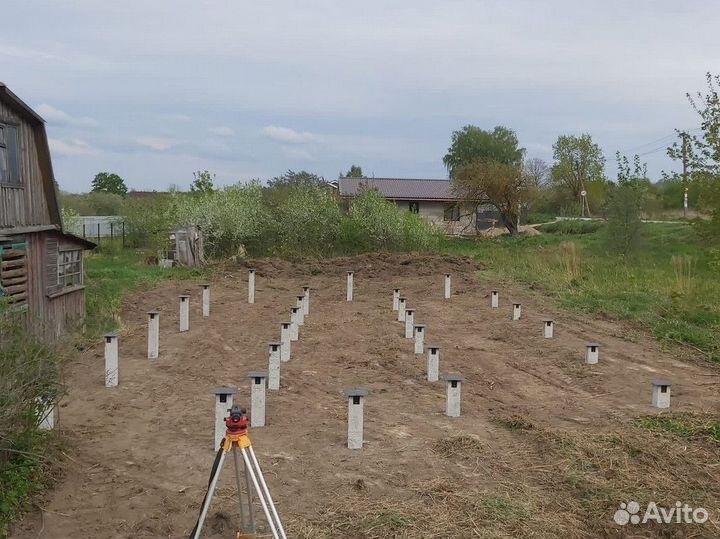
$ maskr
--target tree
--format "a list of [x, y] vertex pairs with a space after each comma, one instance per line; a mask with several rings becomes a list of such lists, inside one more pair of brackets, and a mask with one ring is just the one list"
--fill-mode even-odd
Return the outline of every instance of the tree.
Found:
[[470, 125], [452, 133], [450, 146], [447, 153], [443, 158], [443, 162], [452, 178], [456, 169], [475, 162], [495, 162], [519, 167], [523, 160], [525, 149], [519, 147], [517, 137], [514, 131], [505, 127], [497, 126], [491, 131], [486, 131], [476, 126]]
[[350, 169], [346, 174], [345, 177], [349, 178], [352, 177], [363, 177], [362, 167], [356, 165], [352, 165]]
[[190, 190], [191, 193], [200, 193], [202, 194], [214, 192], [214, 183], [215, 175], [206, 170], [202, 171], [193, 172], [194, 181], [191, 183]]
[[534, 187], [539, 188], [546, 186], [550, 179], [550, 167], [543, 159], [537, 158], [532, 158], [526, 160], [523, 164], [523, 169], [528, 179]]
[[325, 186], [327, 183], [324, 177], [305, 171], [296, 172], [289, 169], [287, 172], [280, 176], [276, 176], [268, 181], [268, 187], [272, 188], [295, 187], [299, 187], [303, 186], [314, 187]]
[[702, 136], [694, 140], [697, 149], [698, 149], [703, 167], [714, 174], [720, 174], [720, 93], [720, 75], [712, 75], [709, 71], [706, 75], [707, 95], [697, 91], [695, 96], [688, 93], [687, 96], [693, 108], [701, 118], [701, 124]]
[[617, 172], [617, 181], [619, 185], [628, 184], [634, 184], [646, 186], [651, 183], [647, 175], [647, 163], [641, 162], [639, 155], [634, 154], [632, 166], [629, 159], [618, 151], [616, 152]]
[[618, 172], [617, 179], [617, 184], [611, 191], [608, 199], [607, 210], [608, 232], [607, 237], [610, 247], [624, 254], [629, 253], [632, 248], [636, 247], [640, 237], [641, 211], [651, 183], [647, 175], [647, 164], [641, 162], [639, 156], [635, 155], [632, 162], [626, 157], [617, 152], [616, 155]]
[[529, 201], [534, 191], [533, 182], [518, 164], [509, 164], [496, 161], [476, 161], [454, 169], [452, 181], [453, 189], [458, 196], [467, 202], [476, 204], [481, 201], [485, 201], [497, 209], [504, 225], [512, 236], [518, 232], [519, 207]]
[[125, 196], [128, 190], [122, 178], [118, 175], [114, 173], [104, 172], [99, 172], [92, 181], [92, 187], [91, 191], [96, 192], [102, 192], [111, 193], [123, 196]]
[[589, 213], [589, 204], [586, 196], [581, 195], [584, 191], [587, 196], [587, 185], [591, 182], [604, 180], [605, 159], [599, 146], [592, 141], [592, 137], [588, 133], [580, 136], [570, 135], [561, 135], [553, 146], [555, 164], [552, 166], [551, 175], [552, 182], [565, 191], [567, 195], [574, 201], [582, 203], [582, 214]]

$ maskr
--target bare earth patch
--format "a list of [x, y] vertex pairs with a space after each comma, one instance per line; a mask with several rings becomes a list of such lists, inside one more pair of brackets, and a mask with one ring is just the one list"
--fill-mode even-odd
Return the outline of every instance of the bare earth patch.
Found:
[[[312, 286], [311, 311], [289, 363], [282, 365], [281, 391], [268, 393], [267, 427], [250, 431], [254, 446], [290, 538], [481, 538], [717, 537], [720, 476], [718, 443], [706, 437], [685, 438], [638, 425], [638, 417], [666, 415], [650, 407], [650, 381], [659, 378], [672, 379], [672, 413], [719, 414], [718, 367], [697, 361], [682, 361], [645, 335], [626, 341], [624, 324], [560, 312], [526, 290], [501, 288], [501, 309], [490, 309], [489, 286], [477, 281], [475, 264], [467, 258], [375, 255], [321, 262], [258, 261], [256, 305], [247, 305], [246, 272], [242, 267], [227, 271], [213, 282], [211, 320], [201, 319], [199, 287], [196, 282], [171, 282], [125, 299], [120, 346], [120, 387], [103, 388], [103, 345], [78, 354], [67, 375], [68, 392], [60, 411], [60, 429], [70, 442], [65, 477], [46, 498], [42, 538], [185, 538], [194, 525], [212, 464], [213, 387], [224, 384], [240, 386], [239, 401], [249, 405], [247, 371], [267, 368], [267, 342], [276, 341], [302, 284]], [[462, 418], [445, 417], [445, 384], [425, 382], [425, 357], [415, 356], [391, 307], [392, 287], [398, 286], [417, 312], [416, 321], [427, 325], [426, 343], [441, 346], [440, 371], [463, 373]], [[677, 500], [709, 509], [712, 521], [702, 525], [637, 526], [622, 528], [612, 521], [620, 503], [633, 500], [672, 507]], [[238, 517], [230, 469], [222, 478], [204, 538], [232, 538]], [[359, 452], [346, 449], [346, 401], [340, 390], [353, 385], [370, 389], [365, 409], [365, 448]], [[146, 310], [161, 310], [161, 350], [158, 362], [146, 360]], [[192, 293], [190, 332], [178, 334], [178, 294]], [[30, 513], [11, 537], [37, 538], [42, 519]], [[602, 345], [599, 365], [583, 365], [584, 344], [590, 340]], [[345, 270], [355, 270], [355, 302], [345, 303]], [[542, 320], [549, 315], [556, 320], [555, 339], [542, 339]], [[443, 272], [453, 274], [453, 297], [442, 300]], [[511, 301], [523, 302], [523, 319], [511, 322]]]

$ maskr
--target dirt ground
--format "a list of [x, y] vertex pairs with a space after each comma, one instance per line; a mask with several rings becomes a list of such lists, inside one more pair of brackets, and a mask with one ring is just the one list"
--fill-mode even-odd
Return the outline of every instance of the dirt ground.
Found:
[[[478, 267], [468, 259], [452, 257], [368, 256], [317, 263], [258, 261], [256, 304], [247, 305], [247, 270], [226, 270], [212, 282], [211, 318], [202, 320], [198, 282], [173, 280], [125, 299], [120, 340], [120, 386], [112, 389], [103, 387], [103, 344], [82, 352], [69, 367], [66, 395], [61, 404], [59, 430], [68, 440], [66, 475], [42, 503], [43, 512], [28, 514], [11, 536], [16, 539], [105, 538], [186, 538], [195, 522], [213, 459], [214, 386], [239, 386], [238, 402], [249, 405], [248, 371], [267, 368], [267, 342], [279, 340], [280, 328], [303, 284], [312, 286], [311, 309], [289, 362], [282, 365], [280, 392], [267, 392], [267, 427], [251, 430], [251, 439], [290, 538], [602, 537], [716, 537], [720, 489], [717, 445], [654, 433], [636, 426], [637, 417], [664, 414], [651, 407], [651, 381], [662, 377], [672, 380], [672, 414], [718, 414], [720, 407], [718, 368], [661, 346], [645, 334], [622, 324], [559, 311], [533, 292], [478, 278]], [[426, 343], [441, 346], [440, 373], [463, 373], [462, 418], [445, 417], [446, 384], [425, 382], [425, 356], [416, 356], [392, 308], [392, 287], [398, 286], [427, 328]], [[678, 499], [709, 509], [712, 521], [702, 525], [638, 526], [622, 528], [612, 521], [620, 503], [632, 500], [671, 505]], [[234, 538], [237, 511], [231, 467], [226, 467], [204, 537]], [[347, 404], [340, 391], [348, 387], [367, 387], [364, 448], [356, 452], [345, 448]], [[161, 356], [156, 362], [146, 359], [146, 310], [161, 310]], [[178, 333], [178, 294], [191, 293], [191, 329]], [[601, 343], [600, 364], [589, 367], [582, 362], [588, 340]], [[345, 270], [355, 270], [355, 301], [345, 302]], [[556, 321], [555, 339], [542, 339], [542, 320], [550, 316]], [[448, 301], [442, 298], [444, 271], [452, 274], [453, 295]], [[490, 309], [489, 289], [500, 288], [500, 309]], [[511, 301], [522, 302], [522, 320], [511, 322]]]

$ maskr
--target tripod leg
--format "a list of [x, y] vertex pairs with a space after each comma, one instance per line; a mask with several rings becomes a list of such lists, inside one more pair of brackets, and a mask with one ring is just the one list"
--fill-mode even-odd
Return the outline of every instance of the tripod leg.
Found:
[[287, 539], [286, 535], [273, 501], [266, 483], [255, 454], [253, 447], [249, 445], [248, 450], [256, 472], [265, 497], [275, 520], [281, 539]]
[[269, 526], [271, 530], [274, 539], [280, 539], [276, 526], [265, 499], [263, 491], [261, 491], [255, 471], [252, 465], [246, 449], [241, 447], [242, 454], [246, 467], [249, 471], [251, 479], [259, 498]]
[[[242, 533], [255, 533], [254, 524], [250, 527], [246, 524], [246, 509], [243, 504], [243, 494], [242, 483], [240, 473], [240, 465], [237, 452], [237, 447], [233, 445], [233, 455], [235, 470], [235, 474], [237, 487], [238, 499], [240, 507], [240, 520]], [[247, 509], [248, 513], [252, 513], [252, 506], [250, 505]], [[250, 484], [246, 482], [246, 488], [250, 488]], [[251, 522], [253, 520], [251, 516], [250, 518]]]
[[203, 506], [200, 515], [195, 533], [192, 539], [199, 539], [214, 493], [218, 481], [220, 476], [226, 455], [226, 451], [223, 451], [220, 458], [215, 474], [210, 483], [204, 505]]
[[249, 520], [250, 528], [252, 533], [256, 533], [255, 514], [254, 515], [253, 497], [251, 485], [250, 471], [248, 467], [244, 460], [243, 462], [244, 464], [245, 482], [247, 490], [247, 501], [249, 512]]

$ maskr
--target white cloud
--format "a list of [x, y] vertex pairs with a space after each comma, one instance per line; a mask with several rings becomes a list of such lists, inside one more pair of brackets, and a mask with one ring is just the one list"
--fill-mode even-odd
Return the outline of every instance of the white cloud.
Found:
[[77, 139], [66, 140], [49, 138], [50, 153], [62, 156], [72, 156], [91, 155], [97, 153], [97, 150], [84, 141]]
[[207, 130], [209, 134], [221, 137], [231, 137], [235, 135], [235, 131], [231, 128], [223, 126], [216, 127], [212, 127]]
[[274, 140], [286, 143], [302, 143], [312, 141], [314, 138], [314, 134], [307, 132], [300, 132], [291, 128], [271, 125], [270, 125], [263, 128], [263, 133], [268, 137]]
[[140, 145], [157, 151], [165, 151], [170, 149], [178, 145], [180, 143], [175, 139], [168, 138], [162, 137], [153, 137], [148, 136], [144, 137], [136, 138], [136, 142]]
[[65, 125], [79, 127], [97, 127], [98, 123], [95, 119], [88, 117], [75, 117], [46, 103], [43, 103], [36, 107], [35, 111], [48, 122], [51, 124]]
[[289, 147], [283, 146], [282, 151], [285, 156], [292, 159], [311, 160], [313, 159], [312, 155], [307, 151], [296, 148]]

